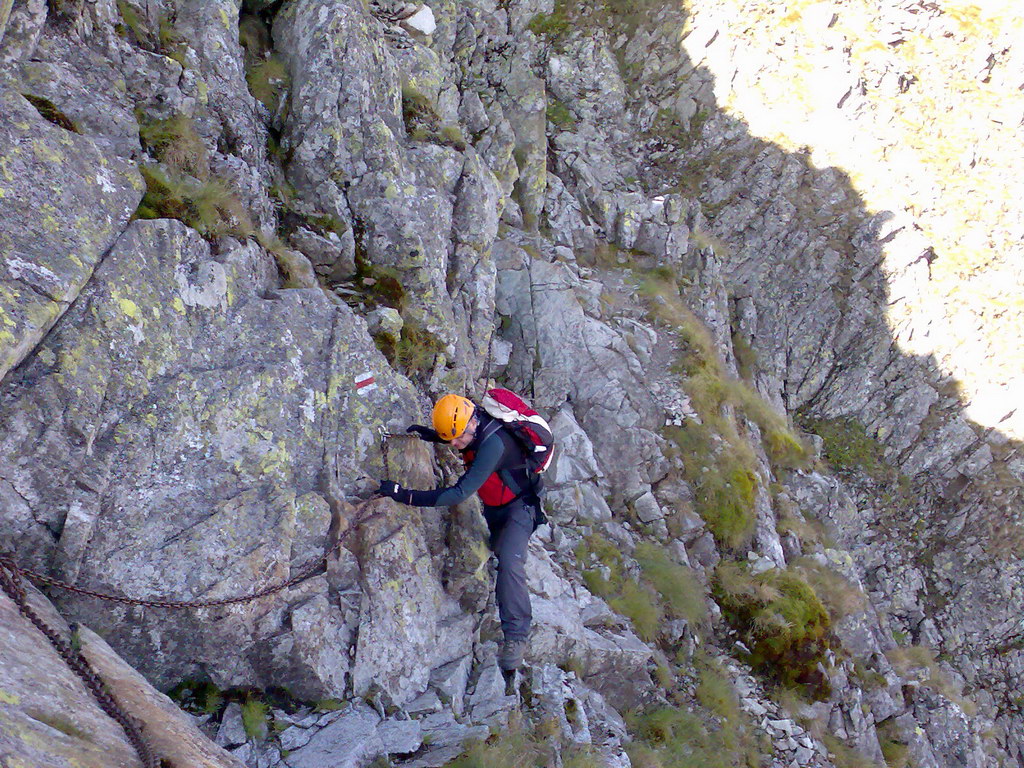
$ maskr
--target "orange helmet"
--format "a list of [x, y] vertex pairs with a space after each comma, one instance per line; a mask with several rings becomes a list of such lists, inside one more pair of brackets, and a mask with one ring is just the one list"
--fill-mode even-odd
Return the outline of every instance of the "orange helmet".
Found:
[[438, 400], [433, 409], [433, 426], [438, 435], [445, 441], [452, 441], [463, 434], [473, 415], [475, 408], [471, 401], [464, 397], [453, 394], [447, 394]]

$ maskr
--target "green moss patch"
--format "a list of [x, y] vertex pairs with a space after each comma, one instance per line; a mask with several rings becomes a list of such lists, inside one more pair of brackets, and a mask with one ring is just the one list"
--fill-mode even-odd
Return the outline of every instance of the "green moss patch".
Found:
[[290, 83], [290, 75], [284, 62], [276, 56], [271, 55], [248, 68], [246, 74], [246, 80], [251, 94], [259, 101], [272, 113], [276, 111], [281, 95]]
[[65, 130], [76, 133], [80, 132], [75, 123], [62, 112], [59, 108], [46, 98], [30, 94], [22, 94], [25, 99], [29, 101], [44, 119], [53, 124]]

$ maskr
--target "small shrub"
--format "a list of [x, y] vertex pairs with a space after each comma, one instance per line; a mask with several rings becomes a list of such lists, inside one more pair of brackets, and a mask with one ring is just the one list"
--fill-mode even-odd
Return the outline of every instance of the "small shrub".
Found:
[[862, 471], [871, 477], [880, 480], [884, 479], [891, 473], [883, 458], [883, 450], [880, 444], [868, 434], [865, 428], [853, 419], [841, 418], [837, 419], [812, 420], [807, 422], [806, 428], [821, 437], [824, 443], [824, 458], [835, 468], [842, 471]]
[[423, 374], [433, 369], [439, 355], [443, 354], [443, 348], [435, 335], [418, 326], [407, 318], [402, 328], [400, 338], [393, 352], [392, 363], [408, 375]]
[[829, 694], [828, 680], [818, 669], [830, 645], [830, 618], [821, 601], [811, 587], [795, 569], [771, 570], [754, 576], [745, 565], [723, 560], [716, 569], [713, 581], [713, 593], [727, 620], [739, 633], [750, 651], [750, 663], [756, 669], [786, 686], [803, 686], [814, 698], [823, 698]]
[[267, 703], [260, 699], [249, 697], [241, 705], [241, 713], [244, 731], [250, 740], [259, 741], [265, 738], [267, 734], [267, 718], [269, 711], [269, 707]]

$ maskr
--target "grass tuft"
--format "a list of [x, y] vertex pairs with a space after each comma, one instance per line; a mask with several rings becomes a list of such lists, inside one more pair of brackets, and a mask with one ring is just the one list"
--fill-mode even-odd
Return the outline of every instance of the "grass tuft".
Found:
[[139, 134], [143, 147], [161, 162], [180, 172], [205, 180], [210, 176], [209, 159], [207, 149], [192, 119], [186, 115], [178, 114], [166, 119], [157, 120], [140, 125]]
[[249, 697], [241, 705], [241, 713], [244, 731], [249, 739], [255, 741], [260, 741], [267, 736], [269, 705], [261, 699]]
[[206, 237], [212, 238], [224, 235], [246, 237], [253, 233], [253, 227], [248, 213], [234, 194], [220, 181], [199, 182], [179, 174], [171, 173], [155, 165], [150, 165], [139, 168], [147, 184], [147, 190], [136, 213], [136, 217], [142, 219], [169, 218], [179, 219]]
[[559, 44], [568, 34], [570, 27], [570, 20], [568, 11], [569, 3], [565, 0], [556, 0], [552, 13], [538, 13], [528, 23], [527, 28], [536, 35], [547, 39], [551, 44]]
[[189, 679], [180, 683], [170, 690], [168, 694], [183, 710], [195, 714], [215, 714], [220, 711], [225, 701], [224, 692], [208, 681], [201, 682], [196, 680]]
[[706, 621], [707, 609], [703, 588], [692, 570], [674, 562], [662, 548], [649, 542], [643, 542], [637, 546], [634, 556], [640, 565], [645, 578], [653, 585], [662, 599], [665, 612], [672, 617], [685, 619], [693, 626], [701, 625]]
[[661, 613], [650, 592], [642, 586], [632, 581], [625, 581], [622, 586], [619, 595], [609, 600], [609, 604], [613, 609], [629, 618], [633, 624], [640, 638], [646, 642], [651, 642], [657, 637], [661, 619]]

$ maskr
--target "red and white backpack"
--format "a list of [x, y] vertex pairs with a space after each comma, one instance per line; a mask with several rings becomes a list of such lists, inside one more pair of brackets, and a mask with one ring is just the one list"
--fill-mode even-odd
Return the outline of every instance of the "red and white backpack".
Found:
[[532, 407], [516, 394], [504, 388], [494, 388], [486, 391], [482, 400], [482, 406], [489, 415], [502, 422], [523, 449], [526, 458], [527, 470], [536, 475], [542, 475], [550, 465], [554, 452], [554, 439], [550, 426]]

